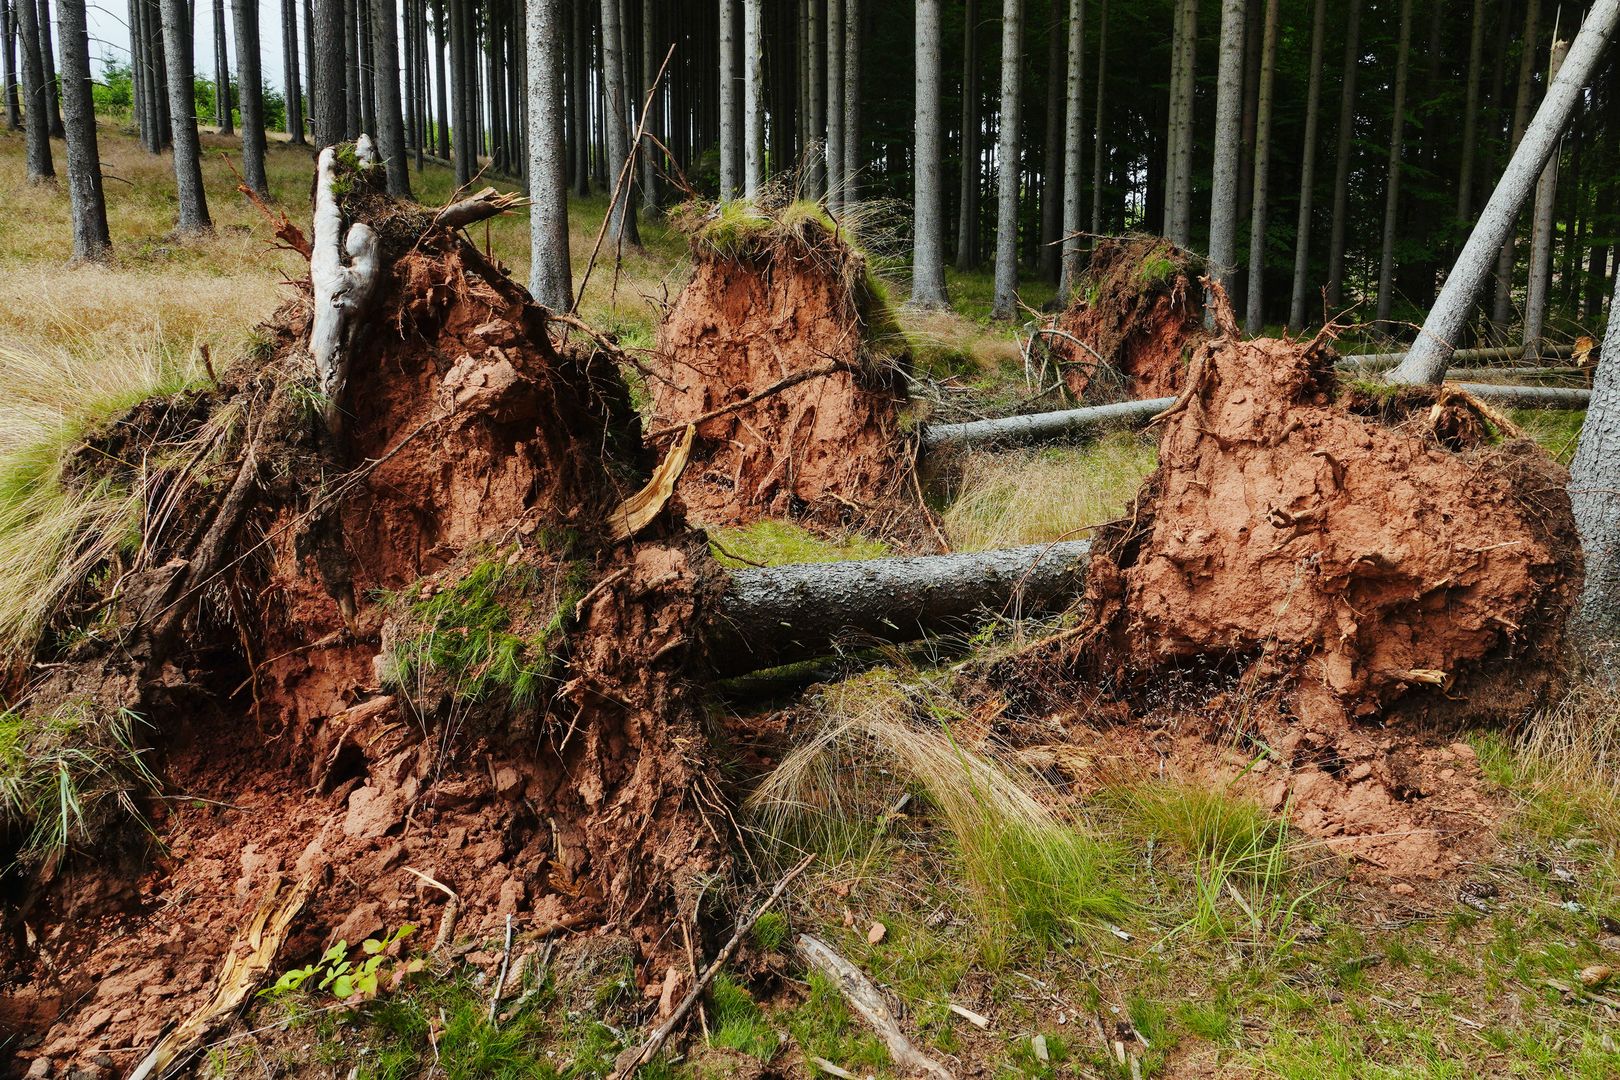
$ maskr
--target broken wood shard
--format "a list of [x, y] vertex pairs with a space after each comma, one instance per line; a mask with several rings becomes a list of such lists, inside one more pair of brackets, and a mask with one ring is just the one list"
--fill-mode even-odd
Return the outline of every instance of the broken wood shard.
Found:
[[530, 200], [517, 193], [503, 193], [492, 187], [487, 187], [473, 195], [445, 206], [434, 216], [434, 223], [447, 228], [462, 228], [530, 204]]
[[[327, 426], [336, 429], [341, 412], [341, 401], [347, 380], [347, 349], [349, 331], [374, 295], [380, 275], [377, 233], [363, 222], [353, 223], [339, 247], [344, 217], [334, 188], [336, 176], [336, 147], [326, 147], [318, 160], [313, 248], [310, 265], [315, 310], [310, 331], [310, 347], [320, 392], [324, 395]], [[363, 153], [369, 142], [363, 135], [356, 154]]]
[[913, 1074], [923, 1074], [948, 1080], [954, 1075], [939, 1063], [921, 1052], [901, 1030], [880, 990], [852, 963], [838, 954], [822, 940], [806, 933], [798, 938], [797, 952], [808, 965], [833, 979], [848, 1003], [883, 1040], [896, 1066]]

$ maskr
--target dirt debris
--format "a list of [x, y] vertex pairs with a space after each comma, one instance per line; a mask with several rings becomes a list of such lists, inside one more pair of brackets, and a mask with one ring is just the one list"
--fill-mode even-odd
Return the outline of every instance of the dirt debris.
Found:
[[1188, 359], [1205, 339], [1203, 291], [1197, 279], [1196, 258], [1160, 237], [1136, 236], [1100, 240], [1069, 304], [1052, 324], [1060, 334], [1050, 336], [1048, 344], [1071, 397], [1093, 403], [1172, 396], [1182, 388]]

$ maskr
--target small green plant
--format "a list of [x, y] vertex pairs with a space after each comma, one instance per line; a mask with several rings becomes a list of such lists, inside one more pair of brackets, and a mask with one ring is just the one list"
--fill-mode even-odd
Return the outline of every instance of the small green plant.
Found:
[[1145, 286], [1154, 286], [1167, 282], [1182, 268], [1161, 249], [1156, 248], [1145, 256], [1140, 264], [1136, 275], [1139, 283]]
[[406, 923], [380, 938], [368, 938], [360, 944], [359, 953], [352, 956], [348, 942], [340, 940], [327, 949], [315, 963], [285, 972], [271, 986], [260, 992], [260, 996], [274, 997], [298, 993], [313, 980], [317, 991], [327, 991], [339, 1002], [362, 1002], [372, 1000], [384, 991], [398, 988], [410, 975], [422, 970], [424, 963], [420, 958], [404, 958], [399, 945], [416, 931], [415, 925]]
[[783, 913], [775, 911], [766, 911], [759, 916], [752, 931], [752, 936], [757, 947], [764, 951], [770, 952], [780, 950], [787, 942], [791, 933], [790, 926], [787, 918]]
[[746, 989], [727, 974], [721, 973], [710, 986], [710, 996], [714, 1011], [714, 1031], [710, 1038], [711, 1045], [737, 1050], [764, 1061], [772, 1060], [780, 1047], [780, 1039]]

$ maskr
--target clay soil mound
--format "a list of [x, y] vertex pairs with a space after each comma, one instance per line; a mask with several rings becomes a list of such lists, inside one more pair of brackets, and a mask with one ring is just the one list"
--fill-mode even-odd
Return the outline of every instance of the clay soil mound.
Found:
[[1197, 279], [1192, 256], [1159, 237], [1131, 237], [1102, 240], [1098, 245], [1067, 309], [1056, 318], [1055, 329], [1087, 346], [1053, 334], [1049, 343], [1070, 394], [1076, 399], [1094, 402], [1174, 396], [1183, 385], [1187, 361], [1207, 336], [1203, 324], [1203, 290]]
[[[612, 929], [644, 963], [676, 953], [666, 929], [678, 913], [695, 921], [694, 883], [727, 873], [727, 853], [695, 792], [713, 792], [698, 704], [682, 673], [711, 567], [703, 544], [667, 514], [624, 544], [604, 524], [635, 486], [640, 439], [615, 357], [563, 339], [525, 292], [456, 232], [431, 224], [431, 212], [390, 203], [359, 173], [344, 216], [372, 222], [384, 238], [384, 286], [352, 338], [342, 436], [329, 433], [310, 360], [308, 283], [263, 331], [270, 347], [243, 361], [218, 388], [140, 407], [81, 455], [88, 461], [176, 461], [175, 439], [196, 439], [209, 453], [152, 483], [143, 561], [60, 616], [66, 625], [110, 604], [117, 633], [90, 633], [70, 649], [41, 645], [47, 678], [27, 689], [20, 708], [42, 715], [70, 700], [97, 714], [134, 710], [166, 797], [137, 799], [152, 831], [109, 821], [99, 847], [6, 876], [0, 939], [0, 1043], [63, 1066], [106, 1059], [125, 1072], [167, 1026], [198, 1011], [253, 910], [281, 884], [309, 890], [275, 970], [307, 960], [340, 936], [351, 943], [409, 921], [422, 929], [421, 945], [489, 937], [516, 914], [522, 951], [561, 929]], [[454, 903], [422, 875], [457, 892]]]
[[[1521, 718], [1559, 677], [1563, 629], [1582, 576], [1564, 469], [1531, 442], [1503, 437], [1506, 422], [1457, 392], [1423, 389], [1336, 404], [1333, 352], [1320, 342], [1240, 341], [1223, 302], [1223, 336], [1199, 346], [1159, 442], [1159, 463], [1126, 518], [1100, 535], [1089, 570], [1086, 623], [1062, 646], [1062, 664], [1084, 683], [1082, 716], [1127, 722], [1092, 732], [1104, 741], [1157, 742], [1193, 776], [1219, 775], [1222, 756], [1264, 759], [1271, 775], [1244, 778], [1308, 830], [1375, 867], [1397, 873], [1442, 873], [1491, 838], [1482, 780], [1467, 748], [1452, 750], [1458, 723], [1499, 724]], [[1159, 733], [1144, 741], [1141, 723]]]
[[660, 330], [658, 367], [650, 381], [655, 417], [653, 439], [663, 445], [687, 424], [697, 423], [697, 439], [678, 491], [692, 518], [707, 525], [741, 524], [763, 517], [801, 517], [842, 524], [881, 525], [908, 491], [912, 452], [901, 432], [907, 406], [904, 339], [860, 253], [843, 240], [824, 214], [804, 203], [766, 212], [736, 204], [716, 210], [688, 209], [686, 220], [692, 240], [694, 275], [673, 304]]

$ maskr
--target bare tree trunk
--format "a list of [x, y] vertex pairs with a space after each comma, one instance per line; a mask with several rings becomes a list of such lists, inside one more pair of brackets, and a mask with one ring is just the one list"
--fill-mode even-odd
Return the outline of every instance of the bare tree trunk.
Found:
[[187, 0], [162, 0], [161, 8], [168, 78], [168, 91], [173, 137], [173, 157], [178, 193], [178, 231], [183, 234], [211, 231], [212, 226], [207, 207], [201, 171], [200, 146], [195, 113], [191, 15]]
[[347, 0], [315, 0], [316, 25], [314, 32], [316, 51], [311, 61], [316, 88], [312, 105], [316, 148], [324, 148], [342, 142], [346, 129], [345, 113], [343, 9]]
[[372, 135], [375, 140], [379, 129], [376, 102], [374, 91], [375, 67], [373, 24], [371, 0], [355, 0], [356, 72], [358, 81], [355, 85], [360, 103], [360, 132]]
[[1000, 109], [998, 151], [998, 209], [992, 319], [1011, 320], [1016, 312], [1018, 272], [1017, 260], [1020, 178], [1020, 119], [1022, 60], [1021, 56], [1023, 0], [1003, 0]]
[[[602, 0], [602, 33], [607, 107], [604, 119], [610, 182], [615, 182], [631, 151], [627, 122], [630, 112], [628, 107], [623, 42], [622, 0]], [[612, 214], [612, 229], [619, 243], [640, 246], [635, 216], [627, 198], [619, 202]]]
[[1292, 291], [1288, 326], [1291, 331], [1298, 333], [1305, 325], [1309, 272], [1310, 241], [1314, 193], [1319, 109], [1325, 44], [1326, 0], [1315, 0], [1313, 19], [1312, 46], [1306, 106], [1304, 141], [1301, 157], [1301, 179]]
[[744, 0], [744, 194], [749, 200], [757, 199], [765, 178], [765, 111], [763, 10], [763, 0]]
[[1067, 29], [1060, 0], [1048, 0], [1047, 22], [1048, 42], [1046, 71], [1047, 87], [1045, 110], [1044, 153], [1040, 176], [1039, 227], [1035, 240], [1037, 251], [1034, 261], [1039, 278], [1056, 283], [1060, 276], [1061, 263], [1059, 242], [1061, 237], [1064, 152], [1063, 142], [1066, 97], [1064, 81], [1065, 35]]
[[965, 0], [964, 51], [961, 91], [961, 143], [956, 254], [955, 264], [959, 270], [970, 270], [978, 262], [979, 176], [980, 141], [982, 130], [982, 119], [979, 106], [978, 53], [978, 0]]
[[38, 0], [38, 12], [41, 59], [46, 90], [43, 101], [47, 116], [49, 133], [52, 137], [63, 138], [64, 130], [58, 95], [59, 89], [55, 60], [55, 53], [49, 5], [49, 0]]
[[1102, 0], [1100, 17], [1094, 135], [1093, 146], [1092, 207], [1091, 230], [1094, 235], [1100, 235], [1102, 231], [1102, 195], [1104, 168], [1104, 132], [1107, 59], [1107, 37], [1109, 0]]
[[85, 0], [58, 0], [59, 35], [62, 53], [63, 94], [68, 181], [73, 229], [73, 262], [101, 261], [111, 252], [100, 164], [89, 61]]
[[915, 153], [913, 164], [914, 194], [914, 239], [911, 304], [930, 309], [948, 307], [944, 269], [940, 128], [941, 51], [940, 0], [916, 0]]
[[1478, 116], [1480, 105], [1481, 74], [1486, 23], [1485, 12], [1486, 0], [1474, 0], [1466, 88], [1456, 217], [1460, 227], [1465, 229], [1471, 213], [1475, 163], [1478, 139]]
[[[9, 130], [16, 131], [21, 130], [23, 125], [19, 91], [16, 52], [17, 29], [13, 5], [14, 0], [0, 0], [0, 49], [3, 53], [3, 91], [6, 114], [6, 125]], [[137, 83], [139, 79], [139, 65], [135, 61], [139, 44], [132, 17], [132, 73]], [[136, 98], [137, 114], [140, 94], [137, 86]]]
[[215, 56], [214, 70], [215, 102], [214, 118], [220, 135], [234, 135], [233, 100], [229, 62], [227, 21], [225, 0], [214, 0], [213, 9]]
[[591, 154], [592, 142], [589, 103], [589, 78], [591, 50], [591, 35], [590, 22], [585, 9], [585, 0], [573, 0], [574, 48], [570, 70], [570, 78], [574, 97], [573, 106], [575, 133], [575, 192], [582, 199], [591, 194]]
[[[1538, 50], [1540, 0], [1528, 0], [1526, 11], [1518, 84], [1514, 107], [1511, 152], [1516, 153], [1531, 114], [1535, 61]], [[1511, 317], [1517, 223], [1515, 219], [1498, 252], [1495, 273], [1495, 294], [1492, 309], [1492, 322], [1499, 329], [1506, 327]]]
[[1266, 0], [1262, 36], [1259, 85], [1256, 106], [1256, 128], [1251, 206], [1251, 228], [1248, 271], [1246, 283], [1246, 332], [1252, 336], [1258, 335], [1264, 326], [1264, 278], [1269, 186], [1269, 166], [1278, 25], [1278, 0]]
[[51, 152], [48, 115], [43, 103], [48, 89], [45, 85], [40, 48], [40, 32], [37, 8], [33, 0], [16, 0], [21, 41], [26, 139], [26, 166], [29, 183], [52, 181], [56, 176]]
[[[642, 15], [641, 56], [644, 81], [650, 83], [658, 69], [663, 54], [656, 48], [658, 40], [655, 30], [658, 9], [653, 0], [642, 0]], [[643, 168], [642, 195], [645, 212], [653, 215], [659, 210], [661, 199], [659, 188], [657, 164], [658, 153], [649, 139], [642, 148], [642, 162]], [[667, 146], [669, 139], [661, 125], [663, 118], [661, 93], [654, 93], [646, 119], [648, 132], [658, 136]]]
[[1085, 0], [1070, 0], [1068, 16], [1069, 34], [1066, 71], [1066, 85], [1064, 181], [1061, 255], [1062, 259], [1059, 293], [1060, 302], [1071, 296], [1081, 271], [1081, 233], [1083, 229], [1082, 186], [1084, 148]]
[[388, 193], [397, 198], [410, 199], [411, 193], [400, 92], [399, 51], [394, 0], [371, 0], [373, 53], [375, 86], [378, 114], [378, 149], [385, 165]]
[[806, 190], [810, 198], [821, 198], [827, 192], [826, 160], [827, 86], [826, 18], [827, 0], [812, 0], [807, 31], [806, 81], [809, 98], [809, 114], [807, 118], [807, 167]]
[[844, 0], [845, 56], [844, 79], [844, 151], [842, 156], [843, 186], [840, 197], [840, 207], [846, 207], [857, 200], [862, 168], [862, 109], [861, 94], [862, 72], [862, 50], [865, 36], [861, 0]]
[[317, 56], [315, 45], [315, 10], [313, 0], [302, 0], [304, 27], [303, 73], [305, 81], [307, 97], [304, 115], [311, 126], [310, 133], [313, 137], [314, 128]]
[[530, 192], [533, 200], [531, 211], [531, 263], [529, 289], [536, 302], [555, 311], [566, 311], [573, 305], [567, 212], [566, 142], [558, 136], [563, 127], [563, 80], [562, 53], [566, 42], [561, 30], [563, 0], [529, 0], [527, 7], [527, 40]]
[[169, 83], [161, 12], [159, 0], [143, 0], [146, 11], [146, 26], [149, 42], [149, 54], [154, 61], [148, 67], [150, 98], [154, 104], [155, 134], [152, 151], [155, 155], [172, 145], [173, 135], [170, 111]]
[[297, 10], [297, 0], [282, 0], [281, 6], [283, 26], [283, 79], [285, 95], [286, 121], [286, 130], [293, 145], [305, 145], [302, 77], [300, 67]]
[[1194, 137], [1194, 95], [1196, 79], [1198, 1], [1194, 0], [1178, 0], [1175, 12], [1167, 146], [1167, 184], [1164, 234], [1183, 249], [1191, 246], [1191, 210]]
[[1343, 285], [1348, 206], [1348, 189], [1353, 146], [1355, 111], [1355, 91], [1360, 51], [1359, 23], [1362, 0], [1349, 0], [1343, 67], [1341, 101], [1338, 123], [1335, 173], [1327, 287], [1327, 305], [1336, 313], [1343, 305]]
[[846, 181], [844, 156], [845, 148], [844, 126], [845, 122], [845, 0], [827, 0], [827, 116], [826, 139], [827, 171], [827, 205], [835, 212], [841, 208]]
[[243, 177], [248, 186], [262, 196], [269, 196], [268, 183], [265, 170], [266, 141], [260, 61], [259, 0], [232, 0], [238, 55], [238, 73], [243, 149]]
[[1595, 0], [1564, 62], [1524, 134], [1455, 264], [1413, 347], [1392, 377], [1395, 382], [1430, 383], [1441, 381], [1470, 308], [1491, 269], [1491, 261], [1515, 226], [1516, 219], [1575, 109], [1620, 18], [1620, 0]]
[[467, 64], [469, 27], [465, 9], [467, 0], [447, 0], [449, 19], [449, 41], [448, 45], [450, 89], [450, 139], [457, 187], [469, 184], [477, 169], [474, 129], [477, 121], [468, 112], [470, 97], [468, 86], [470, 75]]
[[722, 201], [736, 198], [741, 188], [736, 167], [738, 159], [737, 146], [739, 133], [736, 122], [736, 103], [738, 76], [738, 50], [736, 36], [736, 24], [737, 0], [719, 0], [719, 44], [720, 52], [719, 75], [720, 127], [719, 153], [720, 157], [720, 197]]
[[1585, 577], [1581, 604], [1573, 624], [1577, 637], [1598, 669], [1612, 680], [1620, 670], [1620, 581], [1620, 296], [1611, 302], [1609, 319], [1593, 383], [1592, 398], [1583, 423], [1570, 473], [1569, 494], [1583, 549]]
[[[1236, 267], [1238, 174], [1243, 90], [1243, 40], [1247, 0], [1223, 0], [1219, 58], [1214, 161], [1210, 218], [1209, 262], [1212, 277], [1224, 285], [1230, 283]], [[1214, 307], [1208, 304], [1206, 323], [1213, 327]]]
[[1394, 284], [1394, 247], [1397, 227], [1404, 146], [1405, 107], [1408, 81], [1412, 0], [1401, 0], [1397, 58], [1387, 176], [1376, 315], [1379, 325], [1387, 324], [1392, 308]]
[[[1529, 273], [1523, 341], [1526, 356], [1532, 358], [1536, 356], [1542, 342], [1551, 283], [1551, 248], [1556, 204], [1559, 158], [1556, 144], [1538, 179], [1533, 216], [1531, 259]], [[1556, 39], [1551, 45], [1547, 85], [1552, 85], [1567, 54], [1568, 42]]]
[[[364, 131], [360, 74], [357, 0], [339, 0], [342, 4], [343, 26], [343, 48], [344, 62], [343, 75], [345, 115], [344, 129], [346, 138], [354, 140]], [[462, 6], [462, 0], [452, 0], [459, 10]]]

